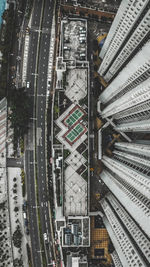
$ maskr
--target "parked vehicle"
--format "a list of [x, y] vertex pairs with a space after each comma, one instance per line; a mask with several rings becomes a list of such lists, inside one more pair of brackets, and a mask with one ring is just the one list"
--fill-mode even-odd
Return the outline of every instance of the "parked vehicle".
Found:
[[80, 56], [81, 57], [85, 57], [87, 55], [85, 53], [81, 53]]
[[80, 37], [86, 37], [86, 34], [82, 33], [81, 32]]
[[30, 229], [26, 228], [26, 234], [29, 235], [29, 230]]
[[26, 85], [27, 89], [31, 88], [30, 87], [30, 82], [28, 81]]
[[45, 233], [43, 234], [44, 240], [47, 244], [48, 240], [47, 233]]
[[79, 37], [79, 41], [84, 40], [86, 40], [86, 37]]

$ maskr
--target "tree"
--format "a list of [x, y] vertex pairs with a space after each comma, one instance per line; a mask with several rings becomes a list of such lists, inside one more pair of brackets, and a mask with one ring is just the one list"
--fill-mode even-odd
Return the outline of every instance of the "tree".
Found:
[[18, 212], [19, 208], [17, 207], [15, 207], [14, 210], [16, 212]]
[[24, 87], [19, 89], [18, 90], [16, 89], [12, 90], [9, 101], [10, 103], [11, 113], [9, 116], [9, 118], [11, 122], [11, 126], [14, 130], [14, 138], [17, 142], [21, 137], [22, 139], [25, 133], [26, 135], [28, 128], [28, 126], [31, 114], [31, 101], [27, 94]]
[[23, 266], [23, 262], [22, 259], [20, 259], [16, 258], [15, 260], [14, 258], [13, 265], [15, 267], [22, 267]]
[[13, 235], [13, 239], [12, 237], [14, 245], [14, 246], [18, 248], [20, 248], [21, 247], [22, 235], [20, 228], [20, 226], [18, 225], [16, 230]]

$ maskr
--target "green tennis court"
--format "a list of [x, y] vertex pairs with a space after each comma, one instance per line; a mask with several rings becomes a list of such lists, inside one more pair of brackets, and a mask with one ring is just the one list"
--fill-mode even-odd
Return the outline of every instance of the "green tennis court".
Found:
[[66, 140], [67, 138], [70, 143], [74, 142], [74, 140], [76, 140], [81, 133], [85, 131], [85, 129], [79, 122], [66, 136]]
[[64, 121], [66, 125], [70, 127], [76, 123], [84, 114], [78, 107], [77, 109], [76, 109], [67, 117], [65, 121]]

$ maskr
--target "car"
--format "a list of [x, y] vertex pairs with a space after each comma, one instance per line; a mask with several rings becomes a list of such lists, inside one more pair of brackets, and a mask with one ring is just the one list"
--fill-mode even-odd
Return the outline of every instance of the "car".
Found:
[[79, 41], [84, 40], [86, 40], [86, 37], [79, 37]]
[[85, 57], [87, 55], [84, 53], [80, 53], [80, 57]]
[[86, 37], [86, 34], [85, 33], [81, 33], [80, 36], [81, 37]]
[[51, 81], [48, 81], [48, 87], [52, 86], [51, 85]]
[[28, 81], [26, 85], [26, 86], [29, 90], [30, 86], [30, 82]]
[[29, 235], [29, 230], [30, 229], [26, 228], [26, 234]]
[[25, 226], [28, 226], [28, 220], [26, 219], [24, 219], [24, 222]]
[[47, 233], [45, 233], [43, 234], [44, 240], [45, 242], [49, 242], [48, 241]]
[[26, 28], [26, 32], [28, 35], [29, 31], [29, 27]]
[[81, 44], [85, 43], [85, 40], [81, 40], [79, 41], [80, 43]]

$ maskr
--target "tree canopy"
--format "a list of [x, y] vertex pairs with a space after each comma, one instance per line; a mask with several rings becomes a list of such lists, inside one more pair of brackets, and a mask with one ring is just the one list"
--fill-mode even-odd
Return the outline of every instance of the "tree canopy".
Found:
[[19, 89], [14, 89], [11, 94], [10, 102], [10, 106], [11, 112], [9, 116], [9, 118], [11, 122], [11, 126], [14, 130], [14, 138], [18, 140], [19, 138], [24, 136], [25, 133], [26, 135], [28, 128], [28, 126], [31, 114], [31, 109], [32, 111], [31, 104], [32, 106], [31, 100], [27, 94], [24, 87]]

